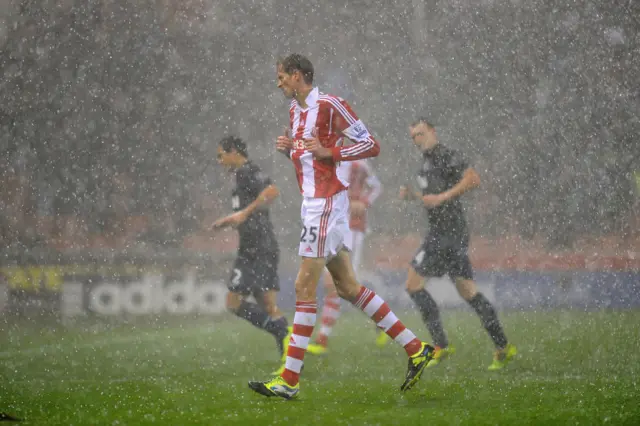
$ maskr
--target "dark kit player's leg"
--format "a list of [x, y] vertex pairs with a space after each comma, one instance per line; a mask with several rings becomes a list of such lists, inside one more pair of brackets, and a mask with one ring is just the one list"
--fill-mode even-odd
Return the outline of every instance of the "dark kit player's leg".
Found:
[[501, 369], [516, 354], [516, 350], [513, 345], [509, 345], [496, 311], [494, 307], [488, 299], [481, 293], [477, 291], [477, 287], [473, 277], [473, 270], [468, 255], [468, 249], [466, 245], [449, 250], [450, 269], [449, 273], [454, 279], [458, 291], [461, 297], [472, 307], [479, 317], [483, 326], [492, 340], [496, 348], [496, 352], [493, 363], [489, 369]]
[[436, 277], [443, 276], [446, 272], [446, 268], [439, 252], [439, 243], [437, 239], [427, 237], [413, 259], [408, 274], [406, 288], [411, 298], [420, 312], [424, 322], [432, 337], [434, 345], [440, 349], [447, 348], [449, 344], [443, 325], [438, 307], [435, 301], [425, 287], [425, 278]]
[[245, 294], [237, 293], [233, 291], [229, 291], [227, 298], [227, 309], [239, 317], [246, 320], [256, 327], [264, 329], [270, 318], [264, 309], [264, 308], [257, 304], [246, 300], [249, 294]]
[[277, 272], [279, 260], [278, 251], [274, 250], [266, 253], [260, 260], [255, 262], [253, 268], [254, 275], [256, 278], [254, 284], [256, 300], [260, 300], [271, 320], [264, 329], [269, 332], [275, 337], [282, 360], [284, 363], [285, 354], [289, 335], [291, 331], [287, 320], [277, 305], [277, 296], [280, 289], [279, 282], [279, 277]]
[[503, 349], [508, 343], [495, 309], [489, 300], [480, 292], [478, 292], [475, 281], [466, 279], [459, 277], [455, 281], [459, 293], [468, 303], [478, 315], [484, 327], [488, 333], [497, 349]]
[[407, 287], [408, 293], [421, 314], [423, 321], [432, 337], [434, 345], [439, 348], [446, 348], [449, 344], [443, 325], [438, 307], [436, 302], [424, 286], [424, 279], [411, 267], [408, 272]]
[[288, 325], [287, 319], [277, 305], [277, 300], [278, 290], [268, 290], [264, 291], [261, 291], [254, 294], [256, 300], [260, 300], [264, 309], [271, 319], [268, 329], [266, 330], [280, 338], [284, 338], [285, 337]]
[[[227, 297], [227, 308], [237, 316], [246, 320], [256, 327], [264, 330], [271, 334], [280, 341], [286, 336], [288, 324], [285, 317], [274, 319], [266, 312], [266, 310], [256, 303], [246, 300], [247, 295], [238, 294], [230, 291]], [[279, 343], [280, 351], [284, 350]]]
[[[274, 319], [265, 308], [266, 306], [273, 311], [280, 312], [269, 305], [269, 300], [275, 300], [275, 297], [264, 299], [264, 292], [259, 291], [256, 295], [260, 303], [254, 303], [247, 300], [248, 296], [255, 293], [256, 287], [256, 283], [262, 280], [262, 275], [267, 275], [264, 271], [260, 274], [256, 274], [256, 261], [239, 256], [236, 260], [228, 287], [229, 291], [227, 298], [227, 308], [237, 316], [246, 320], [256, 327], [264, 330], [273, 335], [278, 343], [278, 348], [281, 353], [283, 352], [282, 341], [286, 336], [288, 332], [286, 319], [282, 316]], [[265, 292], [274, 293], [278, 290], [277, 283], [270, 282]]]

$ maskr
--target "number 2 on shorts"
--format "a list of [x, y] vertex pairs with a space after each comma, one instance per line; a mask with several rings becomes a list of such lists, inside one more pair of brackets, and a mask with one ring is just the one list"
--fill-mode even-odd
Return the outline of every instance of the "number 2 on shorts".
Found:
[[232, 285], [234, 286], [238, 286], [242, 277], [242, 272], [241, 270], [236, 268], [236, 269], [232, 270], [234, 275], [231, 281]]

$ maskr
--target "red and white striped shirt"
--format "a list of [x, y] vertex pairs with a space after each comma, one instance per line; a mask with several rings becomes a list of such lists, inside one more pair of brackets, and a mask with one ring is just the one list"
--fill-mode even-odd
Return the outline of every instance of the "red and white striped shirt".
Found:
[[[355, 161], [346, 163], [349, 183], [348, 192], [350, 201], [360, 201], [369, 207], [378, 197], [382, 190], [382, 186], [380, 182], [373, 172], [366, 160], [357, 160]], [[350, 214], [350, 228], [357, 231], [366, 232], [366, 210], [363, 215], [352, 212]]]
[[[306, 102], [307, 108], [302, 108], [296, 100], [292, 100], [290, 110], [290, 126], [293, 137], [293, 148], [290, 153], [290, 157], [294, 164], [299, 187], [303, 196], [314, 198], [328, 198], [345, 189], [349, 186], [347, 168], [344, 162], [377, 156], [380, 150], [379, 144], [370, 134], [366, 127], [358, 118], [346, 101], [338, 97], [321, 93], [316, 87], [307, 96]], [[324, 147], [332, 148], [333, 154], [333, 159], [318, 160], [314, 158], [312, 153], [304, 149], [304, 139], [311, 139], [314, 127], [318, 132], [318, 138]], [[355, 143], [348, 146], [342, 146], [344, 137], [348, 138]]]

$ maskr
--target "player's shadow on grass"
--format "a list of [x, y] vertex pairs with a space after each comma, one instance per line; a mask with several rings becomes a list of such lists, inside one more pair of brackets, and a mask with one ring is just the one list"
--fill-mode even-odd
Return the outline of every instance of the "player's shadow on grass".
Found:
[[0, 422], [20, 422], [23, 420], [16, 417], [3, 412], [0, 412]]

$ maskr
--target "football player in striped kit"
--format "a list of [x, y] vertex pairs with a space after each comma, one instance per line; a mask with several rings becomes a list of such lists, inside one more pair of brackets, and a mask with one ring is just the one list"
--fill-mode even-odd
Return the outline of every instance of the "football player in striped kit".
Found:
[[[291, 102], [289, 113], [289, 127], [291, 134], [279, 137], [276, 142], [276, 148], [290, 158], [294, 166], [299, 187], [303, 197], [301, 209], [302, 226], [299, 250], [301, 263], [296, 282], [296, 308], [292, 333], [288, 347], [284, 371], [273, 379], [265, 381], [249, 381], [249, 388], [263, 395], [291, 399], [299, 394], [299, 379], [306, 350], [316, 322], [316, 286], [325, 268], [329, 269], [339, 296], [362, 310], [397, 343], [403, 347], [408, 357], [408, 368], [400, 390], [406, 391], [415, 385], [434, 353], [434, 348], [418, 339], [395, 315], [384, 300], [356, 280], [349, 254], [352, 248], [352, 237], [349, 225], [349, 204], [346, 162], [377, 156], [380, 150], [379, 145], [353, 111], [347, 102], [338, 97], [322, 93], [313, 85], [314, 69], [310, 61], [302, 55], [292, 54], [277, 63], [277, 86]], [[347, 147], [342, 142], [345, 137], [355, 142]]]

